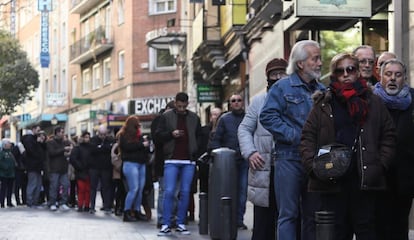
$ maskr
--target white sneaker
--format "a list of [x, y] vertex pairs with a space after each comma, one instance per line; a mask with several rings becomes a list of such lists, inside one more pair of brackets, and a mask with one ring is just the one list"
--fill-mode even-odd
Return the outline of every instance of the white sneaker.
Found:
[[63, 204], [59, 206], [59, 209], [63, 211], [67, 211], [71, 209], [65, 204]]
[[176, 227], [176, 232], [178, 232], [180, 234], [185, 235], [189, 235], [191, 234], [189, 230], [187, 230], [186, 226], [183, 224], [178, 224], [177, 229]]
[[162, 225], [161, 229], [157, 235], [158, 236], [167, 236], [172, 235], [171, 229], [167, 226], [169, 225]]
[[56, 211], [57, 209], [56, 205], [51, 205], [50, 208], [51, 211]]

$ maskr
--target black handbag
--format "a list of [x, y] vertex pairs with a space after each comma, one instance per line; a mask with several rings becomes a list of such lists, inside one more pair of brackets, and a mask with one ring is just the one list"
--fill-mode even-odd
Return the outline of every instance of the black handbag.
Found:
[[343, 144], [337, 143], [333, 143], [331, 144], [322, 146], [319, 151], [313, 162], [313, 171], [316, 177], [321, 180], [336, 180], [342, 177], [348, 170], [351, 164], [352, 158], [353, 149]]

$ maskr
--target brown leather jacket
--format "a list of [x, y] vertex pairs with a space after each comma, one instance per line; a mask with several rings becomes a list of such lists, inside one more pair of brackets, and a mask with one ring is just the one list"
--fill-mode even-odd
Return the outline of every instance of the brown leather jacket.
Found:
[[[357, 170], [359, 177], [360, 190], [385, 190], [387, 185], [385, 172], [389, 169], [392, 163], [395, 149], [396, 135], [393, 121], [381, 99], [375, 95], [370, 94], [368, 99], [369, 103], [369, 107], [367, 119], [360, 132], [357, 148]], [[300, 146], [300, 151], [302, 158], [302, 162], [306, 172], [309, 176], [308, 189], [310, 191], [335, 192], [340, 190], [340, 185], [333, 182], [324, 182], [316, 178], [312, 172], [312, 162], [320, 146], [335, 142], [334, 118], [331, 105], [332, 98], [332, 94], [329, 90], [325, 93], [317, 92], [313, 95], [314, 101], [314, 105], [303, 128]]]

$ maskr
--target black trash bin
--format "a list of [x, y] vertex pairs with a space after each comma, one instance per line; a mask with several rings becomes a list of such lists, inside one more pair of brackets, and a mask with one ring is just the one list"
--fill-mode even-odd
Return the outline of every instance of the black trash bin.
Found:
[[331, 211], [317, 211], [319, 212], [315, 212], [316, 232], [316, 240], [334, 240], [335, 238], [335, 213]]
[[[220, 239], [224, 240], [237, 238], [237, 180], [238, 178], [237, 167], [235, 159], [235, 151], [228, 148], [220, 148], [212, 151], [212, 156], [213, 156], [210, 168], [209, 178], [208, 209], [209, 231], [210, 237], [213, 239]], [[230, 211], [223, 212], [224, 209], [230, 209]]]

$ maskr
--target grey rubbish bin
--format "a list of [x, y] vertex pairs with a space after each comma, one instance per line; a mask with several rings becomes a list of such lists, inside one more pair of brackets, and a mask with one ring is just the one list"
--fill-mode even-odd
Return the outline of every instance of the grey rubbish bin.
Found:
[[210, 238], [225, 240], [237, 238], [237, 181], [238, 177], [236, 161], [235, 160], [235, 151], [228, 148], [220, 148], [212, 151], [212, 156], [213, 156], [210, 168], [209, 179], [208, 209], [209, 229]]

